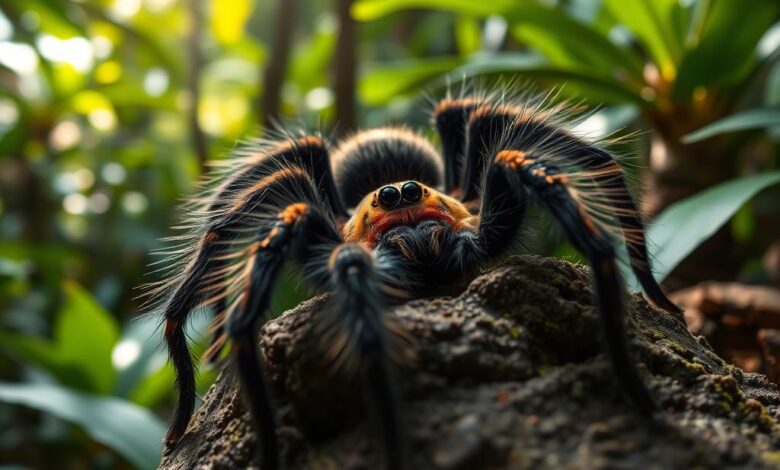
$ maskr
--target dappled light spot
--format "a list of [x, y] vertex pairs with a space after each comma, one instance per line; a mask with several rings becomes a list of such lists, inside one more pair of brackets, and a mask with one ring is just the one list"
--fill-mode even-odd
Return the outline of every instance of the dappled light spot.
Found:
[[15, 125], [19, 117], [19, 112], [16, 106], [12, 100], [3, 98], [0, 98], [0, 133], [4, 132]]
[[0, 64], [4, 65], [15, 72], [21, 75], [28, 75], [34, 73], [38, 66], [38, 59], [37, 55], [32, 47], [26, 44], [17, 43], [8, 41], [0, 42]]
[[148, 207], [148, 199], [143, 193], [132, 191], [125, 194], [122, 198], [122, 206], [125, 211], [131, 214], [135, 214], [136, 215], [145, 212]]
[[117, 61], [107, 61], [98, 66], [95, 72], [95, 78], [98, 83], [105, 84], [110, 84], [119, 80], [122, 75], [122, 67]]
[[64, 120], [57, 124], [51, 132], [49, 136], [49, 143], [56, 151], [62, 151], [72, 147], [81, 141], [81, 131], [78, 125], [74, 122], [70, 120]]
[[111, 203], [110, 199], [106, 194], [102, 193], [94, 193], [89, 197], [88, 202], [88, 207], [90, 212], [97, 214], [101, 214], [106, 212], [110, 207]]
[[307, 108], [317, 111], [322, 110], [332, 105], [334, 101], [334, 94], [329, 88], [323, 87], [319, 87], [311, 90], [306, 94], [305, 103]]
[[90, 43], [86, 38], [80, 37], [75, 37], [67, 39], [60, 39], [51, 35], [41, 35], [36, 42], [37, 47], [43, 57], [53, 62], [67, 63], [74, 67], [77, 71], [83, 73], [91, 69], [94, 60], [92, 47]]
[[125, 369], [131, 365], [140, 357], [141, 349], [141, 345], [137, 340], [131, 339], [124, 339], [115, 345], [111, 354], [112, 364], [116, 369], [121, 370]]
[[95, 109], [88, 114], [88, 119], [91, 125], [97, 129], [103, 131], [108, 131], [113, 130], [116, 126], [116, 118], [113, 112], [108, 109]]
[[115, 185], [120, 185], [125, 181], [126, 177], [126, 171], [124, 167], [120, 164], [115, 162], [109, 162], [102, 167], [101, 172], [101, 176], [104, 181], [110, 184]]
[[146, 93], [151, 96], [156, 97], [165, 93], [169, 86], [169, 74], [163, 69], [158, 67], [149, 70], [144, 76], [143, 87]]
[[115, 0], [109, 8], [109, 13], [115, 20], [123, 22], [130, 19], [138, 13], [142, 5], [142, 0]]
[[63, 208], [67, 213], [75, 215], [81, 215], [86, 213], [88, 202], [87, 198], [83, 194], [77, 193], [73, 193], [66, 196], [63, 200]]

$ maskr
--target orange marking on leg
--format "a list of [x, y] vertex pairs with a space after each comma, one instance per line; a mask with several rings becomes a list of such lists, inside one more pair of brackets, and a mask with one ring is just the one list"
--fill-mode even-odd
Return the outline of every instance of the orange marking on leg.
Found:
[[270, 244], [273, 238], [279, 234], [279, 229], [277, 228], [273, 228], [270, 232], [268, 236], [256, 245], [261, 248], [267, 248]]
[[279, 219], [285, 224], [289, 225], [295, 222], [301, 216], [307, 213], [309, 209], [308, 205], [304, 203], [296, 203], [287, 206], [283, 211], [278, 214]]
[[309, 178], [304, 170], [299, 167], [288, 167], [275, 172], [263, 178], [251, 186], [239, 193], [235, 199], [235, 201], [228, 210], [228, 212], [235, 212], [245, 205], [250, 198], [255, 194], [264, 190], [275, 182], [284, 178]]
[[204, 244], [209, 244], [215, 241], [219, 238], [218, 234], [214, 232], [209, 232], [205, 235], [204, 240]]
[[470, 97], [455, 99], [446, 99], [439, 102], [434, 111], [433, 114], [435, 116], [445, 111], [455, 108], [460, 108], [474, 106], [478, 105], [482, 102], [478, 98]]
[[482, 105], [469, 115], [469, 124], [472, 124], [479, 119], [490, 116], [501, 116], [510, 117], [515, 116], [519, 117], [523, 115], [523, 110], [515, 106], [504, 104], [500, 105]]
[[298, 139], [297, 143], [301, 146], [321, 147], [325, 146], [321, 138], [315, 136], [309, 135]]
[[503, 164], [513, 169], [515, 169], [522, 165], [526, 165], [531, 163], [529, 158], [527, 156], [526, 152], [519, 150], [502, 150], [497, 153], [495, 158], [496, 162]]

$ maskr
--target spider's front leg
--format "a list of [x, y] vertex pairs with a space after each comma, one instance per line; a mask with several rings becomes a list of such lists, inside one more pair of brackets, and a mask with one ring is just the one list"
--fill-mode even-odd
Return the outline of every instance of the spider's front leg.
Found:
[[314, 247], [329, 247], [339, 243], [340, 238], [332, 222], [313, 204], [306, 202], [296, 202], [288, 205], [277, 214], [275, 222], [269, 226], [260, 227], [258, 238], [249, 249], [251, 256], [242, 279], [243, 288], [237, 310], [230, 315], [227, 321], [227, 334], [233, 344], [232, 350], [241, 384], [255, 427], [257, 440], [256, 449], [257, 459], [264, 469], [276, 469], [279, 464], [274, 415], [263, 368], [261, 364], [257, 342], [257, 333], [261, 324], [265, 322], [272, 295], [282, 269], [290, 251], [298, 245], [303, 249], [310, 250]]
[[[659, 409], [642, 379], [630, 350], [625, 325], [624, 286], [617, 267], [613, 240], [590, 216], [584, 207], [572, 194], [569, 177], [546, 165], [544, 156], [517, 150], [502, 150], [497, 153], [488, 170], [488, 184], [502, 184], [518, 198], [523, 198], [525, 194], [532, 194], [546, 207], [562, 228], [573, 246], [588, 258], [593, 271], [596, 299], [607, 351], [620, 383], [625, 391], [643, 414], [655, 417]], [[501, 193], [492, 193], [488, 185], [483, 200], [483, 208], [493, 205], [492, 198], [502, 197]]]
[[386, 273], [391, 272], [394, 278], [402, 270], [401, 265], [393, 261], [378, 259], [376, 254], [360, 244], [348, 242], [337, 247], [330, 256], [328, 265], [330, 291], [334, 294], [321, 317], [318, 327], [328, 354], [338, 372], [347, 377], [355, 376], [361, 385], [369, 413], [382, 440], [385, 468], [391, 470], [407, 469], [408, 459], [408, 448], [401, 417], [400, 395], [397, 387], [391, 358], [399, 355], [397, 349], [399, 342], [393, 340], [393, 334], [398, 332], [387, 316], [386, 307], [391, 289]]
[[297, 203], [289, 206], [279, 213], [278, 220], [253, 246], [254, 257], [248, 269], [250, 271], [239, 310], [229, 318], [228, 333], [233, 342], [233, 350], [242, 386], [257, 430], [258, 442], [256, 450], [263, 469], [272, 469], [278, 466], [277, 446], [274, 415], [270, 403], [263, 368], [258, 358], [257, 331], [265, 316], [274, 287], [286, 259], [292, 258], [311, 284], [327, 288], [333, 295], [316, 325], [328, 355], [341, 374], [355, 375], [364, 390], [365, 398], [383, 441], [386, 467], [390, 469], [403, 469], [406, 461], [406, 447], [400, 419], [400, 401], [393, 376], [390, 358], [391, 343], [385, 323], [385, 305], [379, 269], [372, 253], [360, 244], [342, 242], [330, 223], [310, 205]]
[[[228, 309], [227, 302], [236, 272], [235, 267], [234, 248], [239, 245], [246, 231], [257, 227], [258, 220], [250, 213], [259, 206], [272, 207], [281, 203], [279, 196], [296, 187], [310, 188], [309, 192], [337, 216], [345, 216], [346, 212], [333, 182], [325, 143], [316, 136], [304, 136], [270, 144], [252, 147], [240, 158], [233, 159], [223, 183], [210, 191], [205, 202], [197, 211], [205, 213], [193, 221], [186, 229], [196, 235], [168, 255], [180, 272], [173, 273], [173, 277], [152, 291], [152, 295], [164, 298], [165, 341], [176, 373], [179, 398], [172, 422], [165, 441], [172, 445], [183, 435], [190, 421], [195, 405], [195, 367], [187, 343], [185, 329], [190, 313], [200, 306], [212, 306], [216, 312], [215, 339], [207, 354], [207, 359], [216, 358], [224, 341], [223, 326]], [[301, 178], [309, 178], [308, 182], [300, 184]], [[310, 189], [316, 182], [316, 189]]]
[[577, 173], [577, 179], [584, 183], [577, 189], [591, 197], [592, 201], [585, 209], [603, 213], [597, 215], [615, 219], [620, 239], [625, 241], [632, 269], [649, 300], [684, 322], [682, 311], [667, 297], [653, 276], [642, 220], [625, 182], [622, 170], [610, 153], [575, 136], [558, 124], [566, 118], [558, 116], [565, 107], [548, 106], [543, 97], [532, 98], [528, 102], [494, 101], [489, 97], [466, 97], [444, 100], [434, 111], [433, 117], [442, 140], [444, 153], [448, 163], [457, 164], [462, 199], [467, 205], [480, 199], [483, 179], [491, 155], [502, 148], [545, 150], [545, 159], [564, 169], [566, 173]]

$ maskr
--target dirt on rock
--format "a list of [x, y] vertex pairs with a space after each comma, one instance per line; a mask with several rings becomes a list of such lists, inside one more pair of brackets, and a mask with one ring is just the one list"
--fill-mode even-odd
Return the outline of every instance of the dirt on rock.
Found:
[[[473, 280], [459, 295], [411, 301], [394, 309], [392, 314], [416, 342], [416, 358], [396, 371], [404, 399], [404, 421], [410, 435], [413, 469], [542, 468], [780, 468], [780, 392], [762, 375], [745, 373], [720, 359], [702, 337], [692, 336], [681, 322], [634, 295], [626, 300], [632, 348], [651, 392], [664, 409], [666, 425], [654, 425], [640, 418], [622, 392], [602, 348], [598, 319], [593, 307], [588, 270], [560, 260], [523, 255], [491, 269]], [[261, 332], [261, 343], [278, 406], [279, 438], [286, 469], [379, 469], [380, 455], [370, 423], [364, 417], [360, 388], [328, 372], [311, 320], [326, 301], [322, 296], [305, 302], [268, 323]], [[232, 369], [229, 365], [211, 388], [181, 442], [165, 450], [160, 469], [230, 469], [251, 467], [254, 438]]]

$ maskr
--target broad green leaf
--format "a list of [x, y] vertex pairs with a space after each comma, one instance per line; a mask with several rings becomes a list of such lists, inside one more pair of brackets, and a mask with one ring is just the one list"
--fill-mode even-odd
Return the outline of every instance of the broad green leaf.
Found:
[[511, 78], [531, 79], [547, 82], [552, 85], [561, 86], [567, 94], [578, 96], [587, 96], [591, 102], [607, 104], [636, 104], [644, 106], [648, 104], [639, 94], [611, 76], [571, 67], [563, 67], [552, 65], [536, 55], [512, 53], [476, 56], [468, 62], [454, 70], [448, 75], [447, 80], [453, 82], [476, 76], [500, 76]]
[[518, 6], [518, 0], [400, 0], [358, 0], [351, 6], [351, 16], [358, 21], [371, 21], [395, 12], [411, 8], [418, 8], [446, 10], [468, 15], [479, 16], [500, 15]]
[[370, 105], [383, 105], [393, 98], [411, 91], [435, 78], [452, 70], [462, 63], [462, 59], [455, 57], [444, 57], [418, 60], [398, 62], [374, 68], [362, 76], [358, 86], [358, 94], [364, 102]]
[[33, 364], [43, 369], [57, 379], [59, 383], [68, 387], [85, 391], [91, 391], [93, 386], [92, 382], [85, 372], [71, 364], [63, 358], [56, 343], [33, 337], [25, 336], [15, 333], [0, 331], [0, 349], [8, 352], [18, 357], [28, 363]]
[[112, 449], [140, 469], [155, 469], [159, 463], [162, 450], [162, 440], [165, 428], [162, 422], [149, 411], [121, 399], [101, 397], [77, 392], [59, 386], [43, 384], [13, 384], [0, 382], [0, 401], [27, 407], [51, 414], [59, 418], [79, 426], [96, 441]]
[[680, 10], [683, 8], [678, 0], [605, 0], [605, 5], [616, 19], [630, 29], [644, 46], [666, 80], [671, 81], [676, 76], [676, 67], [683, 45], [679, 32], [679, 26], [680, 18], [684, 16]]
[[357, 2], [353, 7], [353, 14], [359, 19], [374, 19], [390, 12], [406, 8], [428, 8], [455, 12], [461, 14], [461, 19], [476, 16], [503, 15], [512, 25], [512, 31], [515, 36], [524, 42], [537, 48], [555, 65], [585, 65], [589, 68], [600, 70], [600, 74], [613, 74], [619, 76], [629, 75], [641, 81], [643, 64], [639, 58], [627, 49], [621, 49], [599, 32], [569, 16], [563, 9], [544, 7], [530, 1], [517, 2], [489, 1], [470, 1], [466, 4], [456, 1], [410, 0]]
[[78, 367], [88, 376], [93, 386], [92, 391], [99, 393], [110, 393], [114, 387], [115, 372], [111, 363], [111, 352], [119, 337], [119, 329], [113, 317], [94, 301], [90, 294], [74, 282], [67, 281], [64, 285], [66, 298], [65, 304], [57, 319], [55, 327], [55, 339], [58, 344], [58, 348], [63, 360]]
[[758, 192], [772, 185], [780, 183], [780, 170], [765, 174], [747, 177], [723, 183], [669, 206], [656, 220], [648, 230], [651, 256], [654, 261], [654, 271], [657, 279], [661, 281], [682, 261], [732, 217], [737, 210]]
[[620, 48], [595, 29], [568, 16], [563, 10], [528, 4], [515, 9], [508, 15], [508, 19], [512, 24], [511, 33], [525, 43], [537, 48], [554, 65], [567, 66], [576, 65], [591, 69], [599, 73], [622, 77], [629, 75], [641, 83], [643, 62], [639, 57], [627, 49]]
[[295, 48], [287, 76], [302, 90], [307, 90], [327, 83], [327, 69], [331, 62], [331, 58], [335, 49], [337, 28], [332, 19], [327, 17], [317, 23], [316, 30], [305, 44]]
[[66, 282], [64, 286], [65, 292], [65, 305], [56, 318], [53, 341], [6, 332], [0, 332], [0, 342], [3, 348], [44, 369], [57, 379], [60, 383], [69, 387], [91, 392], [107, 394], [111, 392], [114, 385], [115, 374], [111, 361], [111, 351], [118, 338], [118, 329], [111, 315], [103, 310], [85, 290], [72, 282]]
[[683, 136], [682, 141], [685, 143], [691, 143], [700, 141], [720, 134], [745, 130], [767, 128], [776, 126], [780, 126], [780, 107], [775, 107], [771, 108], [760, 108], [742, 112], [726, 117], [698, 130]]
[[456, 57], [447, 57], [431, 59], [399, 62], [375, 68], [364, 75], [359, 85], [360, 96], [366, 103], [374, 105], [383, 104], [395, 97], [416, 92], [419, 87], [425, 85], [432, 89], [439, 88], [476, 76], [495, 76], [509, 78], [533, 79], [563, 86], [565, 94], [580, 96], [582, 91], [586, 89], [593, 102], [611, 104], [648, 104], [639, 95], [613, 78], [575, 69], [552, 66], [538, 56], [525, 54], [508, 53], [503, 54], [475, 55], [466, 62]]
[[[697, 87], [735, 83], [749, 74], [751, 70], [750, 63], [755, 61], [755, 52], [756, 46], [766, 30], [773, 24], [780, 9], [780, 3], [776, 0], [752, 0], [749, 5], [739, 1], [719, 1], [711, 2], [698, 45], [687, 53], [680, 63], [674, 87], [676, 96], [689, 97]], [[740, 27], [735, 33], [735, 18], [739, 18], [739, 25], [749, 25], [749, 27]]]
[[134, 403], [145, 408], [149, 408], [157, 406], [171, 396], [174, 389], [175, 379], [175, 373], [172, 366], [168, 363], [163, 363], [163, 366], [156, 371], [144, 377], [131, 392], [128, 398]]
[[459, 55], [464, 56], [470, 55], [479, 51], [481, 47], [481, 32], [479, 20], [474, 17], [465, 15], [461, 15], [456, 19], [455, 26], [455, 37]]

